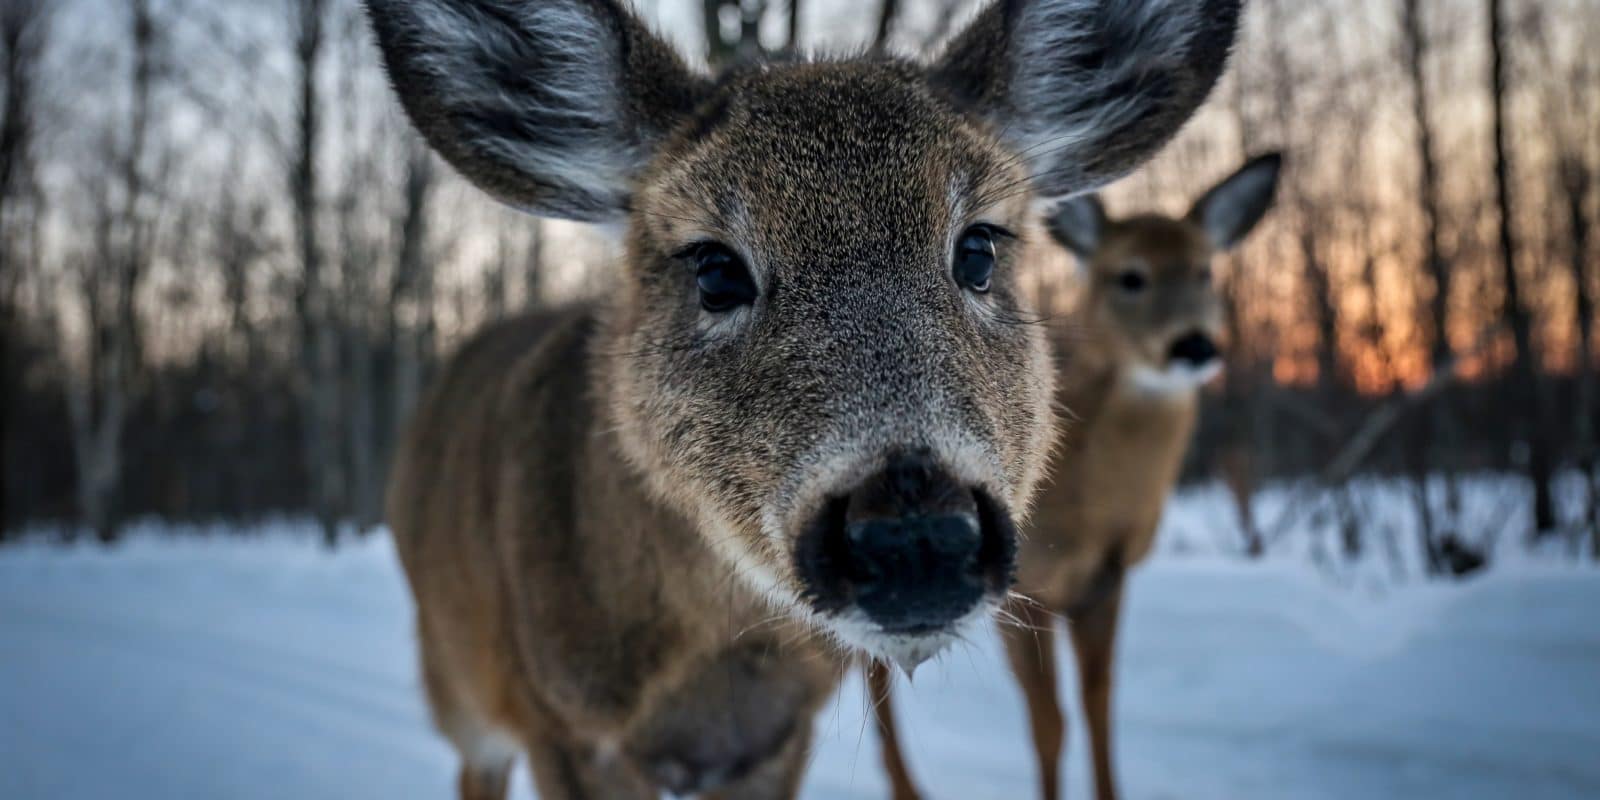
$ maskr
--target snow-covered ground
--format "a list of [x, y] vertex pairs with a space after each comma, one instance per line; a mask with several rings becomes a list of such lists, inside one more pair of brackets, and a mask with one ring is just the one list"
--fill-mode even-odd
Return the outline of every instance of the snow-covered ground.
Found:
[[[1207, 552], [1227, 534], [1205, 529], [1226, 512], [1215, 491], [1182, 497], [1169, 516], [1163, 551], [1134, 577], [1121, 650], [1116, 718], [1123, 784], [1129, 798], [1600, 798], [1600, 570], [1563, 560], [1502, 560], [1489, 573], [1460, 584], [1430, 584], [1381, 567], [1353, 578], [1293, 556], [1246, 564]], [[305, 534], [278, 528], [255, 537], [175, 538], [140, 532], [113, 550], [32, 542], [0, 549], [0, 798], [264, 798], [451, 798], [454, 757], [427, 724], [414, 669], [408, 601], [390, 546], [381, 536], [326, 554]], [[992, 636], [925, 666], [898, 696], [909, 756], [921, 783], [934, 798], [1027, 798], [1035, 785], [1022, 708]], [[853, 677], [823, 712], [805, 798], [884, 797], [875, 737], [864, 721], [863, 690]], [[1088, 775], [1081, 732], [1073, 731], [1068, 772], [1071, 797], [1086, 797]], [[515, 796], [530, 797], [526, 776], [519, 773]]]

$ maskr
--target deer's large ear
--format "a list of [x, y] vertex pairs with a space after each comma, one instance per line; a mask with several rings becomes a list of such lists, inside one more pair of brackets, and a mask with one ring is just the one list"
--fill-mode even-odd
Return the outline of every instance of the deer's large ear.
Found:
[[1217, 249], [1226, 250], [1238, 244], [1260, 220], [1272, 204], [1282, 160], [1279, 153], [1269, 153], [1251, 160], [1233, 174], [1205, 193], [1195, 204], [1187, 218], [1200, 225]]
[[1045, 220], [1046, 226], [1053, 238], [1084, 261], [1088, 261], [1099, 246], [1107, 222], [1107, 218], [1102, 204], [1096, 195], [1089, 194], [1072, 198], [1062, 202], [1051, 211]]
[[696, 106], [708, 83], [688, 70], [680, 56], [616, 0], [365, 0], [392, 84], [410, 118], [429, 143], [464, 175], [500, 201], [537, 213], [589, 222], [617, 222], [628, 207], [634, 179], [660, 140]]
[[1130, 171], [1169, 140], [1207, 96], [1223, 69], [1237, 29], [1241, 0], [996, 0], [983, 10], [931, 68], [930, 79], [966, 109], [990, 121], [1028, 163], [1037, 192], [1044, 198], [1066, 197], [1098, 187]]

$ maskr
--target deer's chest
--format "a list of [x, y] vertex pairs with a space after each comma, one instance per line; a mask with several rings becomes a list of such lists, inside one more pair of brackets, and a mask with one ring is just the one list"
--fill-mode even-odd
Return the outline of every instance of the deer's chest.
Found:
[[782, 643], [769, 638], [758, 637], [734, 644], [695, 663], [654, 703], [641, 722], [630, 731], [625, 748], [634, 765], [657, 785], [677, 795], [705, 792], [740, 781], [761, 768], [807, 741], [812, 717], [838, 680], [838, 665], [810, 642]]
[[1149, 550], [1166, 500], [1176, 480], [1194, 421], [1192, 404], [1127, 404], [1112, 400], [1072, 435], [1058, 454], [1052, 481], [1042, 493], [1021, 560], [1020, 588], [1032, 594], [1069, 600], [1079, 586], [1097, 571], [1114, 550], [1125, 566], [1138, 562]]

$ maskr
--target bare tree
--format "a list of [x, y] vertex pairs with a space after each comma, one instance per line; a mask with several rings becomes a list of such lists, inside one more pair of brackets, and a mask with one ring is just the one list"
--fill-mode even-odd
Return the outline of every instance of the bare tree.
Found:
[[791, 52], [798, 51], [801, 29], [800, 23], [802, 6], [802, 0], [788, 0], [787, 12], [786, 49]]
[[94, 247], [79, 261], [79, 282], [87, 318], [85, 362], [80, 370], [70, 370], [69, 398], [77, 473], [80, 520], [103, 541], [112, 541], [117, 534], [119, 490], [123, 479], [122, 440], [137, 371], [142, 359], [136, 298], [152, 260], [158, 198], [150, 185], [165, 174], [148, 175], [153, 121], [152, 96], [158, 65], [158, 23], [150, 0], [128, 0], [128, 33], [132, 56], [127, 117], [109, 124], [100, 141], [99, 185], [93, 200]]
[[[1574, 368], [1572, 405], [1575, 460], [1586, 486], [1585, 520], [1591, 541], [1592, 556], [1600, 560], [1600, 430], [1596, 429], [1596, 350], [1595, 309], [1595, 262], [1593, 244], [1596, 186], [1600, 176], [1600, 144], [1593, 135], [1600, 124], [1600, 59], [1591, 47], [1575, 46], [1564, 62], [1556, 57], [1556, 38], [1550, 30], [1552, 20], [1546, 16], [1537, 27], [1533, 48], [1539, 56], [1539, 71], [1551, 79], [1544, 82], [1541, 109], [1552, 156], [1550, 186], [1555, 213], [1549, 216], [1565, 221], [1564, 242], [1566, 273], [1574, 291]], [[1584, 18], [1576, 20], [1577, 42], [1588, 43], [1600, 28], [1600, 15], [1590, 8]], [[1573, 20], [1557, 17], [1554, 24], [1571, 28]]]
[[1515, 220], [1511, 180], [1509, 119], [1507, 101], [1510, 67], [1508, 57], [1509, 37], [1505, 29], [1502, 0], [1488, 0], [1490, 69], [1490, 95], [1493, 111], [1493, 171], [1498, 218], [1497, 237], [1503, 295], [1502, 313], [1512, 333], [1513, 353], [1512, 404], [1523, 412], [1514, 416], [1514, 426], [1519, 437], [1528, 444], [1528, 474], [1534, 489], [1533, 525], [1536, 537], [1555, 531], [1557, 523], [1551, 487], [1553, 465], [1543, 424], [1537, 421], [1536, 406], [1540, 404], [1539, 376], [1532, 344], [1532, 319], [1523, 299], [1524, 292], [1519, 274], [1514, 230]]
[[[1402, 10], [1402, 60], [1412, 97], [1411, 110], [1415, 136], [1414, 151], [1418, 166], [1418, 202], [1422, 220], [1422, 271], [1432, 282], [1432, 293], [1424, 325], [1429, 342], [1429, 369], [1436, 374], [1452, 362], [1449, 335], [1449, 304], [1451, 289], [1451, 270], [1442, 253], [1439, 167], [1425, 68], [1429, 44], [1422, 17], [1421, 0], [1404, 0]], [[1448, 494], [1455, 491], [1453, 474], [1449, 471], [1447, 459], [1438, 458], [1434, 450], [1454, 433], [1453, 412], [1446, 393], [1433, 395], [1428, 422], [1417, 426], [1416, 442], [1412, 449], [1413, 473], [1425, 556], [1430, 570], [1437, 573], [1444, 568], [1439, 548], [1440, 532], [1429, 494], [1429, 466], [1434, 465], [1444, 468]]]
[[871, 47], [874, 52], [883, 53], [887, 48], [900, 7], [900, 0], [881, 0], [881, 4], [874, 36]]
[[[4, 101], [0, 109], [0, 220], [4, 219], [5, 209], [18, 187], [30, 162], [32, 147], [38, 122], [36, 102], [39, 80], [39, 66], [47, 36], [49, 22], [46, 5], [36, 0], [0, 0], [0, 75], [3, 79]], [[0, 258], [6, 258], [6, 252], [0, 249]]]
[[[432, 263], [428, 253], [428, 224], [432, 194], [437, 182], [437, 170], [431, 152], [415, 135], [406, 138], [406, 168], [399, 216], [395, 221], [395, 253], [388, 302], [388, 338], [394, 355], [392, 400], [386, 442], [392, 443], [400, 423], [408, 417], [417, 400], [426, 377], [425, 368], [434, 350], [435, 330], [434, 303], [435, 284]], [[393, 447], [386, 444], [384, 462], [389, 462]]]
[[324, 43], [326, 0], [290, 0], [294, 26], [294, 48], [297, 92], [293, 143], [289, 157], [289, 183], [300, 272], [294, 296], [304, 379], [301, 394], [303, 455], [310, 503], [328, 546], [335, 544], [345, 479], [338, 447], [339, 400], [338, 347], [318, 236], [318, 182], [321, 140], [320, 96], [318, 74]]
[[1573, 405], [1574, 427], [1578, 449], [1578, 464], [1585, 477], [1587, 498], [1586, 509], [1593, 558], [1600, 560], [1600, 456], [1595, 417], [1597, 413], [1595, 378], [1595, 299], [1592, 286], [1591, 223], [1588, 208], [1595, 184], [1595, 167], [1579, 152], [1566, 151], [1558, 157], [1556, 185], [1566, 211], [1568, 234], [1568, 269], [1575, 287], [1576, 347], [1575, 388]]
[[544, 301], [545, 283], [543, 256], [543, 230], [537, 218], [528, 220], [522, 257], [523, 261], [523, 291], [524, 303], [529, 306], [537, 305]]
[[[0, 0], [0, 77], [3, 81], [4, 99], [0, 107], [0, 448], [8, 447], [12, 439], [8, 435], [12, 419], [10, 400], [17, 395], [18, 388], [9, 384], [14, 373], [10, 363], [15, 335], [12, 329], [19, 310], [16, 297], [21, 285], [19, 265], [21, 258], [19, 229], [29, 227], [14, 219], [18, 203], [14, 201], [29, 194], [33, 179], [34, 144], [38, 126], [37, 94], [40, 76], [39, 66], [48, 35], [49, 21], [45, 5], [37, 0]], [[7, 476], [0, 473], [0, 521], [7, 519]]]
[[[769, 0], [702, 0], [702, 23], [706, 39], [707, 60], [714, 66], [724, 64], [737, 59], [746, 59], [761, 54], [764, 49], [760, 41], [760, 23], [769, 8]], [[792, 0], [789, 8], [790, 46], [794, 46], [798, 28], [798, 0]], [[724, 15], [736, 18], [737, 24], [732, 32], [725, 31], [723, 20]]]

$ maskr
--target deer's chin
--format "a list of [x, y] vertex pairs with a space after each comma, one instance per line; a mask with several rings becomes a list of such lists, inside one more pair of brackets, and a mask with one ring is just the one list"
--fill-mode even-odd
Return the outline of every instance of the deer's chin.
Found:
[[1199, 365], [1179, 360], [1169, 361], [1163, 368], [1141, 364], [1133, 366], [1128, 375], [1131, 386], [1142, 394], [1157, 396], [1175, 396], [1195, 391], [1222, 372], [1223, 362], [1218, 358]]
[[860, 609], [852, 609], [823, 618], [820, 623], [838, 641], [851, 650], [862, 652], [873, 659], [897, 665], [909, 678], [919, 665], [937, 656], [957, 641], [970, 641], [972, 636], [994, 612], [996, 604], [987, 598], [966, 614], [948, 625], [926, 632], [912, 633], [890, 632], [873, 622]]

